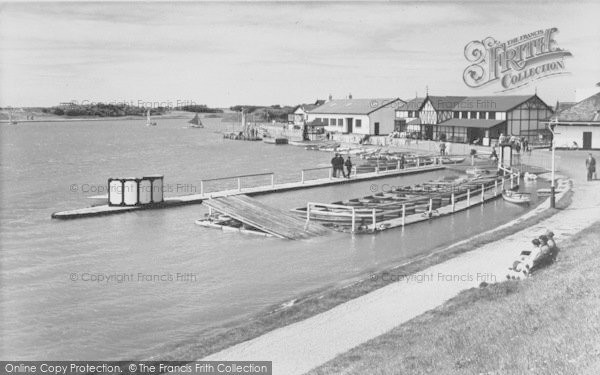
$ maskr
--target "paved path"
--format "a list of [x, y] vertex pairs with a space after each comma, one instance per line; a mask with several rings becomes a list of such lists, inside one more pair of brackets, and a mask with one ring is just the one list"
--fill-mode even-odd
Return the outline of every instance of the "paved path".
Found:
[[554, 231], [558, 245], [568, 237], [578, 232], [600, 218], [600, 182], [586, 182], [578, 178], [574, 188], [575, 192], [571, 206], [535, 226], [518, 232], [502, 240], [488, 244], [418, 273], [413, 279], [406, 279], [389, 285], [300, 322], [277, 329], [255, 339], [239, 344], [203, 359], [208, 360], [273, 360], [273, 373], [283, 375], [302, 374], [369, 340], [374, 338], [415, 317], [442, 304], [463, 290], [477, 286], [482, 282], [504, 281], [508, 267], [523, 248], [529, 248], [531, 239], [550, 229]]

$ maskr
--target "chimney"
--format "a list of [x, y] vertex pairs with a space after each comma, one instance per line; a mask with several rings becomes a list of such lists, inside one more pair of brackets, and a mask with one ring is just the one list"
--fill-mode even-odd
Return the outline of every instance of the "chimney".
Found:
[[352, 95], [351, 92], [348, 96], [348, 99], [352, 99]]

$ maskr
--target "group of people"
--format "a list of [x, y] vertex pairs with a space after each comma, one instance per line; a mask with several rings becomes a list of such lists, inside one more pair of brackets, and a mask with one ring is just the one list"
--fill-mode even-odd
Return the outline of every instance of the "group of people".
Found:
[[519, 154], [522, 151], [531, 153], [531, 148], [528, 139], [524, 137], [519, 138], [514, 136], [509, 137], [501, 133], [499, 137], [498, 144], [500, 145], [509, 144], [514, 147], [515, 151]]
[[522, 251], [517, 260], [514, 261], [512, 267], [510, 267], [507, 276], [508, 279], [519, 279], [521, 276], [528, 277], [534, 269], [543, 265], [554, 261], [557, 254], [557, 247], [554, 238], [554, 233], [548, 230], [546, 233], [532, 240], [533, 248], [534, 249]]
[[331, 159], [331, 163], [333, 171], [332, 173], [333, 177], [338, 177], [338, 173], [339, 171], [344, 178], [350, 178], [351, 173], [353, 165], [349, 155], [346, 160], [337, 152], [334, 157]]

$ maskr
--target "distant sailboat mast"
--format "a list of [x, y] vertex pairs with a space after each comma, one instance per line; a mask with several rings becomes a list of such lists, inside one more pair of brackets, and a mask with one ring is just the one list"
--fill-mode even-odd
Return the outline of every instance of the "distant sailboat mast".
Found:
[[195, 117], [187, 123], [192, 124], [191, 127], [197, 128], [201, 128], [204, 127], [199, 117], [198, 113], [196, 113]]
[[156, 122], [152, 122], [151, 119], [150, 111], [148, 108], [147, 113], [147, 121], [146, 126], [156, 126], [157, 124]]

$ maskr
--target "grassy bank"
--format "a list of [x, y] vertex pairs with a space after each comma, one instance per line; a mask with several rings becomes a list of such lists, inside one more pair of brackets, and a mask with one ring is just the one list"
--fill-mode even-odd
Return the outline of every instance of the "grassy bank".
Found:
[[600, 275], [597, 271], [600, 266], [600, 253], [597, 248], [600, 241], [600, 221], [591, 227], [559, 245], [560, 251], [557, 263], [536, 273], [533, 277], [523, 281], [510, 281], [465, 291], [442, 306], [424, 314], [371, 341], [361, 345], [316, 369], [310, 374], [506, 374], [600, 374]]
[[[162, 359], [179, 359], [186, 358], [191, 359], [200, 358], [219, 351], [241, 342], [249, 340], [278, 328], [303, 320], [389, 284], [389, 278], [380, 277], [370, 278], [365, 274], [365, 278], [347, 285], [324, 288], [298, 298], [294, 305], [282, 309], [275, 307], [254, 316], [246, 320], [234, 322], [227, 327], [223, 327], [218, 331], [213, 330], [199, 333], [194, 340], [180, 343], [179, 348], [156, 357]], [[417, 259], [397, 267], [378, 270], [378, 274], [392, 271], [397, 274], [409, 274], [416, 273], [436, 264], [443, 262], [465, 252], [473, 250], [482, 245], [505, 237], [522, 229], [533, 225], [553, 215], [558, 210], [548, 209], [540, 214], [521, 221], [514, 225], [475, 237], [449, 249], [441, 249], [437, 252]], [[571, 193], [567, 193], [557, 204], [558, 209], [563, 209], [571, 203]]]

